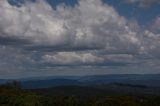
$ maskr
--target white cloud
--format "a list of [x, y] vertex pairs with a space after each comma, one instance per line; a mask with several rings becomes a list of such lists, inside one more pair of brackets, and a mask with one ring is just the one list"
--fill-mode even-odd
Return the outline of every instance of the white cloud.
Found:
[[148, 29], [145, 29], [142, 33], [141, 41], [143, 49], [143, 53], [146, 54], [150, 55], [155, 58], [159, 58], [160, 56], [159, 57], [160, 49], [159, 51], [160, 45], [160, 20], [158, 16], [150, 25]]
[[3, 14], [0, 19], [1, 35], [2, 36], [16, 37], [19, 38], [29, 40], [34, 43], [37, 44], [47, 43], [51, 43], [54, 45], [60, 44], [64, 42], [64, 41], [67, 36], [64, 36], [64, 34], [66, 34], [65, 30], [63, 27], [63, 21], [59, 20], [58, 18], [54, 17], [54, 12], [50, 6], [43, 0], [39, 0], [35, 3], [29, 3], [25, 4], [20, 7], [16, 7], [11, 5], [6, 1], [8, 0], [1, 0], [0, 3], [0, 14]]
[[98, 57], [90, 53], [84, 53], [68, 52], [60, 52], [54, 55], [47, 55], [43, 56], [43, 60], [46, 62], [52, 63], [54, 64], [58, 64], [62, 65], [67, 64], [71, 65], [80, 64], [93, 64], [100, 63], [104, 61], [104, 59], [100, 57]]
[[3, 14], [0, 19], [0, 24], [1, 34], [0, 36], [11, 37], [15, 37], [20, 39], [24, 39], [32, 42], [32, 45], [38, 45], [59, 46], [68, 45], [68, 48], [81, 48], [85, 47], [92, 48], [104, 48], [109, 45], [113, 48], [116, 48], [117, 45], [133, 45], [137, 46], [138, 41], [139, 42], [135, 32], [132, 31], [127, 25], [127, 20], [116, 12], [113, 7], [110, 6], [99, 1], [91, 0], [93, 1], [85, 0], [80, 0], [78, 5], [74, 7], [68, 7], [64, 5], [58, 5], [56, 10], [53, 10], [48, 3], [43, 0], [38, 0], [34, 3], [28, 3], [24, 4], [20, 7], [13, 6], [9, 4], [6, 0], [0, 0], [0, 14]]

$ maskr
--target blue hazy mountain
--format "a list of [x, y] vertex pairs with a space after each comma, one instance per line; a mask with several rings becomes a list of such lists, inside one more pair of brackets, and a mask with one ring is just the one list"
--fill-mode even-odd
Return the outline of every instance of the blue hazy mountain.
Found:
[[[76, 85], [82, 85], [86, 86], [99, 85], [111, 84], [134, 85], [138, 85], [154, 87], [160, 87], [160, 74], [145, 74], [141, 75], [137, 74], [115, 74], [111, 75], [101, 75], [83, 76], [58, 76], [40, 77], [34, 77], [30, 78], [16, 79], [21, 82], [23, 88], [45, 88], [59, 86]], [[8, 80], [1, 79], [0, 82], [1, 84], [11, 80], [12, 79]]]

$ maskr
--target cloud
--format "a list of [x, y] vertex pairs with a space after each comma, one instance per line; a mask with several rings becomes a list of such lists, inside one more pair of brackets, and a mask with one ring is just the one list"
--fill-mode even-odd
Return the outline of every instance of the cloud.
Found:
[[31, 58], [31, 54], [30, 53], [26, 53], [16, 48], [11, 47], [7, 46], [0, 45], [0, 68], [1, 66], [0, 70], [0, 74], [1, 72], [2, 74], [6, 72], [16, 72], [21, 70], [22, 71], [26, 70], [27, 67], [30, 66], [34, 65], [34, 59]]
[[[0, 14], [3, 14], [0, 19], [0, 36], [1, 44], [5, 45], [9, 45], [17, 47], [20, 47], [16, 45], [21, 45], [20, 49], [43, 52], [44, 56], [46, 52], [51, 52], [68, 51], [73, 52], [77, 50], [94, 50], [99, 51], [100, 49], [106, 52], [120, 52], [127, 53], [132, 52], [137, 53], [139, 48], [140, 42], [137, 36], [137, 33], [130, 28], [126, 19], [118, 14], [113, 7], [103, 3], [102, 1], [92, 0], [91, 1], [87, 0], [80, 0], [78, 4], [74, 7], [69, 7], [63, 4], [57, 5], [56, 9], [52, 9], [50, 5], [46, 1], [42, 0], [38, 0], [34, 2], [27, 2], [22, 4], [18, 7], [10, 4], [5, 0], [0, 0]], [[64, 55], [58, 55], [59, 58]], [[73, 55], [73, 63], [74, 61], [75, 57]], [[78, 57], [84, 57], [82, 55]], [[87, 61], [91, 61], [90, 59]], [[87, 53], [90, 54], [90, 52]]]
[[[129, 21], [124, 17], [119, 15], [117, 11], [111, 6], [105, 3], [100, 0], [79, 0], [75, 6], [68, 6], [64, 4], [58, 4], [54, 9], [44, 0], [37, 0], [33, 2], [30, 0], [27, 2], [21, 3], [17, 5], [10, 4], [7, 0], [0, 0], [0, 14], [2, 14], [0, 18], [0, 46], [7, 49], [0, 49], [0, 57], [3, 57], [3, 61], [1, 61], [0, 62], [1, 66], [5, 67], [6, 70], [11, 68], [6, 66], [21, 66], [21, 69], [28, 70], [33, 68], [37, 70], [41, 68], [47, 69], [50, 64], [54, 66], [59, 65], [65, 66], [78, 65], [83, 65], [98, 66], [102, 65], [111, 66], [125, 66], [129, 64], [134, 64], [142, 62], [138, 57], [143, 57], [143, 55], [151, 57], [158, 57], [159, 51], [159, 31], [154, 31], [159, 25], [158, 18], [152, 26], [152, 28], [142, 29], [138, 24], [136, 20]], [[147, 0], [145, 1], [127, 1], [133, 3], [147, 3]], [[14, 61], [9, 61], [13, 59]], [[3, 63], [5, 60], [5, 65]]]
[[55, 64], [62, 65], [68, 65], [66, 64], [70, 65], [74, 65], [81, 64], [85, 65], [90, 64], [95, 64], [103, 62], [104, 60], [103, 58], [92, 55], [94, 54], [88, 53], [84, 53], [68, 52], [60, 52], [54, 55], [47, 55], [43, 56], [44, 61]]
[[155, 4], [159, 4], [160, 2], [159, 0], [126, 0], [126, 2], [133, 4], [137, 4], [141, 7], [147, 7]]
[[157, 34], [160, 33], [160, 17], [156, 17], [152, 24], [151, 23], [150, 29], [151, 31]]
[[[109, 48], [116, 48], [117, 45], [121, 45], [121, 42], [124, 46], [127, 44], [136, 46], [139, 41], [138, 40], [135, 32], [133, 32], [128, 28], [126, 19], [118, 14], [110, 5], [104, 4], [100, 1], [94, 1], [96, 0], [88, 1], [80, 0], [78, 5], [74, 7], [68, 7], [64, 5], [58, 5], [56, 9], [57, 10], [53, 10], [48, 3], [43, 0], [37, 0], [35, 3], [31, 2], [23, 4], [20, 8], [9, 4], [6, 0], [2, 0], [1, 5], [0, 14], [4, 14], [3, 15], [0, 20], [1, 34], [0, 33], [1, 38], [7, 38], [5, 39], [15, 38], [21, 40], [25, 40], [30, 43], [27, 45], [38, 46], [47, 46], [55, 48], [63, 48], [66, 44], [68, 49], [74, 48], [72, 49], [85, 48], [96, 49], [98, 48], [103, 49], [107, 46], [112, 46]], [[116, 41], [117, 43], [113, 45], [113, 41]]]
[[57, 45], [63, 43], [65, 39], [65, 36], [63, 36], [63, 25], [61, 21], [55, 18], [51, 18], [53, 17], [52, 12], [52, 8], [45, 2], [41, 0], [40, 0], [35, 3], [30, 2], [19, 7], [13, 6], [8, 3], [7, 0], [2, 0], [0, 8], [1, 6], [0, 14], [4, 14], [3, 15], [0, 19], [1, 27], [1, 36], [10, 37], [14, 37], [18, 39], [24, 39], [30, 41], [34, 44], [48, 43], [47, 42], [54, 44], [52, 45]]

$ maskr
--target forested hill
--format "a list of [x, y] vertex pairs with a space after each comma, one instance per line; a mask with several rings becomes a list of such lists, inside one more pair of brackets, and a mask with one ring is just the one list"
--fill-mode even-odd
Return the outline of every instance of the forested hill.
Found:
[[[82, 89], [80, 93], [84, 94], [83, 95], [82, 97], [78, 96], [70, 94], [71, 95], [65, 96], [61, 95], [57, 96], [56, 95], [48, 96], [38, 93], [33, 92], [35, 91], [28, 91], [22, 90], [17, 82], [13, 82], [15, 83], [10, 83], [0, 86], [0, 106], [160, 106], [160, 97], [154, 96], [137, 96], [121, 95], [103, 96], [99, 97], [93, 94], [92, 96], [87, 97], [83, 96], [86, 95]], [[68, 88], [71, 90], [74, 88], [72, 87]], [[96, 90], [95, 88], [95, 92], [96, 94]], [[88, 91], [90, 89], [89, 87]], [[59, 89], [61, 88], [56, 88]], [[80, 88], [75, 88], [78, 89]]]

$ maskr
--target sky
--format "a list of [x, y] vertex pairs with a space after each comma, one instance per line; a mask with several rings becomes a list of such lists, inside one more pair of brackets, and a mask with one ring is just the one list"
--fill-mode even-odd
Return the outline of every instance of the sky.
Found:
[[160, 73], [160, 0], [0, 0], [0, 79], [5, 78], [19, 78], [41, 76], [53, 76], [92, 75], [115, 74], [156, 74]]

